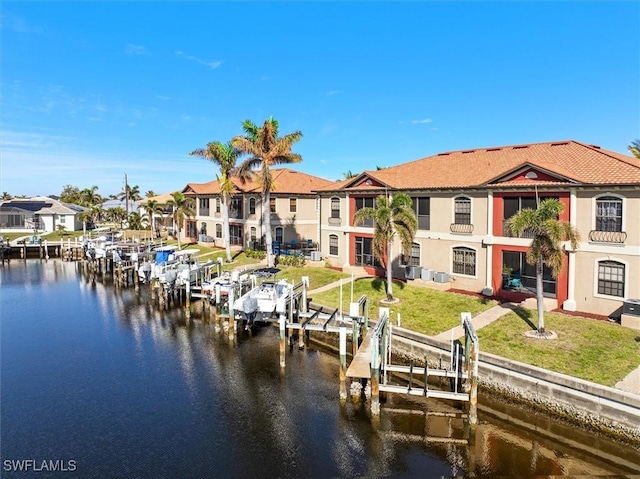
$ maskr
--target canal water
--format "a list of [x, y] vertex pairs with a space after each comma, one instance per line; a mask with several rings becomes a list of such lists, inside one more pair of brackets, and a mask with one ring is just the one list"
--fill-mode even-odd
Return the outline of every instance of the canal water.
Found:
[[266, 327], [253, 334], [241, 332], [235, 343], [214, 323], [203, 321], [196, 304], [193, 318], [187, 323], [181, 308], [163, 310], [149, 301], [148, 289], [115, 289], [109, 282], [83, 274], [80, 263], [18, 259], [0, 269], [1, 355], [0, 359], [1, 477], [164, 478], [343, 478], [360, 477], [487, 478], [527, 478], [569, 475], [620, 477], [640, 473], [639, 450], [480, 395], [479, 424], [471, 429], [452, 404], [393, 396], [383, 402], [379, 421], [371, 419], [366, 404], [339, 401], [339, 363], [335, 353], [310, 347], [301, 352], [296, 347], [287, 354], [285, 370], [279, 368], [278, 330]]

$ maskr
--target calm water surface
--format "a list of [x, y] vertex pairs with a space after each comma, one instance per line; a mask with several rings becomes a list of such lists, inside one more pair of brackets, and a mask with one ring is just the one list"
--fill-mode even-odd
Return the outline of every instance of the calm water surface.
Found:
[[[265, 327], [253, 335], [242, 333], [234, 343], [211, 321], [203, 321], [197, 304], [191, 321], [186, 323], [181, 309], [163, 311], [148, 301], [148, 291], [115, 290], [110, 283], [81, 274], [81, 264], [58, 261], [15, 260], [0, 269], [1, 321], [1, 477], [163, 478], [252, 477], [286, 478], [373, 477], [536, 477], [554, 475], [579, 475], [608, 476], [640, 473], [640, 451], [481, 396], [478, 426], [470, 431], [462, 418], [447, 414], [456, 411], [450, 404], [391, 396], [382, 406], [380, 421], [371, 421], [365, 404], [339, 403], [338, 360], [334, 353], [310, 349], [289, 351], [285, 371], [279, 368], [278, 330]], [[59, 467], [72, 464], [74, 471], [50, 472], [15, 472], [15, 461], [32, 459], [41, 468], [42, 461], [58, 461]], [[443, 437], [456, 439], [455, 443], [441, 441]]]

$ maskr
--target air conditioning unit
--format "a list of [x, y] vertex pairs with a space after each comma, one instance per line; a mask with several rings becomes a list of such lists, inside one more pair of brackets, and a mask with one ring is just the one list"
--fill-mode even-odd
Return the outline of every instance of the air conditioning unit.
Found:
[[419, 266], [406, 266], [405, 269], [405, 278], [408, 279], [416, 279], [420, 278], [422, 268]]
[[436, 272], [434, 275], [434, 282], [439, 283], [445, 283], [449, 282], [449, 276], [447, 273], [443, 272]]
[[640, 299], [628, 299], [623, 301], [623, 314], [626, 314], [636, 316], [640, 316]]
[[311, 261], [321, 261], [321, 252], [319, 251], [312, 251], [310, 257], [311, 257]]
[[425, 281], [432, 281], [435, 273], [435, 270], [426, 268], [422, 268], [421, 275], [421, 279]]

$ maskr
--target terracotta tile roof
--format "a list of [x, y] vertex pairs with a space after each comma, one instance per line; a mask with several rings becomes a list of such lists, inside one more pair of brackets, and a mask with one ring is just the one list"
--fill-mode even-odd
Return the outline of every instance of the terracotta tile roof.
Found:
[[153, 200], [160, 204], [166, 204], [169, 200], [173, 198], [172, 193], [173, 195], [172, 191], [171, 193], [167, 193], [147, 198], [141, 199], [138, 203], [142, 205], [146, 205], [149, 200]]
[[[510, 173], [528, 165], [558, 176], [558, 184], [568, 181], [579, 184], [594, 184], [598, 185], [615, 184], [640, 184], [640, 160], [632, 157], [575, 141], [574, 140], [465, 150], [442, 153], [384, 169], [365, 172], [372, 178], [391, 187], [401, 189], [482, 187], [488, 185], [514, 185], [513, 181], [499, 182], [502, 176], [509, 178]], [[530, 185], [554, 183], [550, 180], [539, 182], [531, 181]], [[333, 187], [324, 190], [340, 189], [337, 184]], [[517, 184], [525, 186], [523, 182]]]
[[[334, 183], [328, 180], [304, 173], [287, 168], [272, 168], [272, 174], [274, 186], [272, 190], [273, 194], [309, 194], [318, 189]], [[189, 183], [182, 191], [187, 194], [189, 193], [198, 194], [220, 194], [220, 188], [218, 180], [205, 183]], [[257, 180], [248, 181], [243, 184], [237, 176], [230, 179], [235, 185], [238, 192], [250, 193], [253, 192], [260, 193], [261, 187]]]

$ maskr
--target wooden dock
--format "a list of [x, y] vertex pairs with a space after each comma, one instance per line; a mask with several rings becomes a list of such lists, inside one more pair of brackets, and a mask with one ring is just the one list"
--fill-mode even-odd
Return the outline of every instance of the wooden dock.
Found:
[[353, 358], [347, 370], [346, 375], [347, 377], [354, 378], [371, 379], [371, 349], [370, 332], [365, 337], [356, 354]]

